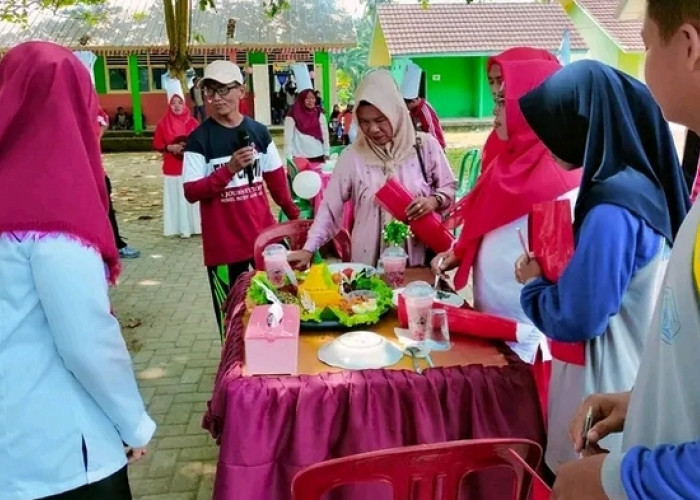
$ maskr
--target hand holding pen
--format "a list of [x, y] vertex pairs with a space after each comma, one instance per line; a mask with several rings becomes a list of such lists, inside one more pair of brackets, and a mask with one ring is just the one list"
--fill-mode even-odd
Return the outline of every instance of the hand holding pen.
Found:
[[518, 283], [525, 284], [532, 279], [542, 276], [542, 271], [533, 253], [530, 252], [527, 245], [524, 237], [520, 228], [515, 231], [517, 231], [519, 240], [523, 253], [515, 262], [515, 278]]

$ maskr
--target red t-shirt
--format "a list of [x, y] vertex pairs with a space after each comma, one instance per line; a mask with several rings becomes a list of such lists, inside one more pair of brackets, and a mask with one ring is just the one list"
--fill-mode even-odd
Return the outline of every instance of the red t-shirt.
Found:
[[444, 150], [446, 146], [446, 143], [443, 131], [436, 113], [434, 109], [428, 103], [425, 99], [421, 99], [419, 105], [411, 111], [411, 115], [414, 121], [419, 123], [421, 127], [421, 131], [433, 135]]
[[[291, 220], [299, 217], [299, 209], [293, 203], [283, 163], [267, 128], [263, 125], [246, 117], [239, 126], [232, 128], [224, 127], [211, 118], [207, 120], [189, 136], [184, 157], [183, 179], [185, 196], [191, 203], [200, 202], [204, 262], [206, 266], [213, 266], [237, 263], [252, 259], [255, 240], [261, 231], [275, 223], [264, 186], [268, 188], [273, 199], [284, 211]], [[246, 130], [258, 154], [253, 166], [254, 178], [250, 185], [245, 170], [233, 175], [227, 167], [233, 152], [244, 146], [240, 142], [241, 129]]]

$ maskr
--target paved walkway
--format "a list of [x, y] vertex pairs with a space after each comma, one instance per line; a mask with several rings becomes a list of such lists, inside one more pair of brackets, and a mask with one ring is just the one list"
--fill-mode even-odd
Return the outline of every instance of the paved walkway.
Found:
[[[218, 450], [213, 439], [199, 426], [211, 392], [220, 352], [220, 344], [214, 319], [207, 281], [202, 262], [200, 237], [185, 240], [162, 238], [160, 167], [157, 157], [150, 155], [121, 155], [107, 156], [106, 164], [115, 185], [115, 200], [122, 233], [129, 238], [129, 243], [143, 252], [140, 258], [124, 261], [124, 269], [119, 286], [112, 291], [113, 306], [124, 327], [123, 332], [133, 356], [134, 366], [148, 411], [158, 424], [156, 437], [150, 446], [148, 457], [129, 468], [134, 497], [139, 500], [210, 500]], [[142, 323], [133, 329], [128, 327], [135, 317]]]

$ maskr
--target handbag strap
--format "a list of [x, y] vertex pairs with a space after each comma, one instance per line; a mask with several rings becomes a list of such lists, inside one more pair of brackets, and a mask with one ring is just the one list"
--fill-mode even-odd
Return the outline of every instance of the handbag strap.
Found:
[[421, 170], [424, 179], [427, 184], [430, 184], [427, 173], [422, 153], [422, 141], [420, 137], [416, 134], [416, 141], [414, 145], [415, 149], [416, 149]]

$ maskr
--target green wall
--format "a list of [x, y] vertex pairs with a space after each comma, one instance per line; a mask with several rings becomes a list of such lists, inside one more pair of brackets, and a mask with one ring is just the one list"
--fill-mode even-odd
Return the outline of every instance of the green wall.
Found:
[[[426, 72], [426, 98], [435, 109], [440, 118], [479, 118], [491, 116], [493, 104], [489, 93], [485, 70], [487, 58], [483, 56], [465, 57], [456, 56], [449, 57], [412, 58], [413, 62], [421, 67]], [[434, 76], [439, 74], [439, 79], [435, 81]]]
[[103, 56], [98, 56], [95, 62], [93, 69], [95, 81], [95, 87], [98, 94], [107, 94], [106, 78], [106, 74], [105, 59]]
[[321, 93], [323, 101], [325, 103], [327, 110], [332, 98], [331, 95], [331, 80], [333, 76], [331, 73], [331, 65], [330, 54], [326, 51], [316, 51], [314, 54], [314, 63], [321, 66], [322, 70], [322, 86]]

